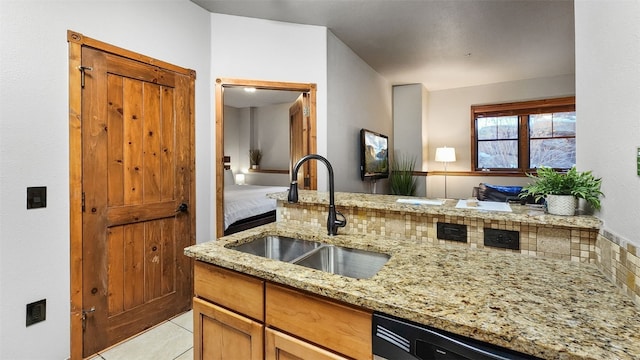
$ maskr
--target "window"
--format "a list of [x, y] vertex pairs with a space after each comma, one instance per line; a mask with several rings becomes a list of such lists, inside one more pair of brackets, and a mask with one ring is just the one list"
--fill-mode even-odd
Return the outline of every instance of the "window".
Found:
[[575, 97], [562, 98], [503, 104], [472, 106], [472, 155], [474, 171], [498, 171], [523, 173], [542, 166], [566, 170], [575, 164], [575, 138], [576, 132]]

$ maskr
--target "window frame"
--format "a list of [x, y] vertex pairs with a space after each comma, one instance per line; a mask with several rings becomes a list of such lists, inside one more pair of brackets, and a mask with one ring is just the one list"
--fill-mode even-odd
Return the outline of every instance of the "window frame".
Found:
[[[482, 174], [492, 173], [525, 175], [527, 173], [535, 172], [535, 169], [529, 167], [530, 157], [529, 147], [530, 143], [529, 132], [529, 115], [536, 114], [567, 112], [575, 111], [575, 96], [562, 97], [528, 101], [480, 105], [471, 105], [471, 170], [473, 173]], [[478, 141], [476, 121], [477, 117], [496, 117], [498, 116], [518, 116], [518, 167], [511, 169], [484, 169], [478, 167]]]

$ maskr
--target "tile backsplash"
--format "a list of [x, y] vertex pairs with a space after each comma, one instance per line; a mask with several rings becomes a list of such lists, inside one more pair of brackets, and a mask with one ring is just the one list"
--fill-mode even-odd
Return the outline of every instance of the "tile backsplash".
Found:
[[[432, 214], [420, 214], [397, 211], [351, 207], [339, 209], [348, 220], [346, 227], [338, 229], [340, 233], [380, 235], [392, 238], [439, 245], [464, 246], [471, 248], [483, 248], [495, 251], [512, 252], [520, 254], [595, 264], [607, 278], [615, 284], [640, 307], [640, 261], [637, 247], [617, 237], [609, 232], [590, 228], [566, 227], [487, 219], [483, 218], [481, 213], [476, 217], [469, 217]], [[278, 219], [298, 224], [320, 228], [326, 228], [326, 205], [310, 204], [292, 204], [280, 203], [278, 209]], [[489, 247], [484, 246], [484, 228], [516, 231], [520, 233], [520, 250], [514, 250]], [[467, 242], [463, 243], [437, 238], [437, 222], [467, 225]]]
[[[483, 218], [483, 213], [479, 213], [478, 217], [455, 216], [436, 214], [422, 214], [397, 211], [360, 208], [340, 208], [347, 219], [347, 226], [338, 230], [343, 233], [379, 235], [388, 237], [432, 244], [447, 244], [455, 246], [466, 246], [472, 248], [489, 248], [496, 251], [505, 251], [537, 256], [580, 262], [596, 263], [596, 247], [597, 229], [553, 226]], [[306, 204], [285, 204], [284, 208], [280, 206], [278, 215], [283, 221], [321, 228], [326, 226], [326, 205]], [[520, 233], [520, 250], [516, 250], [488, 247], [484, 245], [484, 228], [515, 231]], [[467, 242], [463, 243], [437, 238], [437, 222], [467, 225]]]
[[597, 265], [604, 274], [608, 278], [640, 307], [640, 260], [637, 247], [636, 246], [606, 230], [601, 230], [597, 238], [596, 245]]

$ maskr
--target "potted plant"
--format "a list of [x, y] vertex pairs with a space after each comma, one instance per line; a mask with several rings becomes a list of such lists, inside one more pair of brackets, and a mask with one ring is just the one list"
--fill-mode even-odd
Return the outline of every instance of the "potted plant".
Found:
[[594, 177], [591, 171], [580, 172], [574, 167], [565, 172], [559, 172], [549, 167], [541, 167], [537, 169], [537, 175], [528, 174], [526, 175], [536, 181], [523, 187], [523, 191], [519, 196], [524, 197], [530, 195], [535, 197], [536, 201], [545, 198], [548, 213], [558, 215], [574, 215], [578, 198], [582, 198], [595, 209], [601, 209], [600, 197], [604, 196], [600, 189], [602, 179]]
[[416, 161], [414, 157], [395, 156], [390, 168], [389, 181], [391, 194], [396, 195], [414, 196], [416, 191], [416, 181], [413, 175], [413, 173]]
[[252, 169], [258, 169], [259, 167], [262, 156], [261, 150], [257, 149], [251, 149], [249, 150], [250, 164]]

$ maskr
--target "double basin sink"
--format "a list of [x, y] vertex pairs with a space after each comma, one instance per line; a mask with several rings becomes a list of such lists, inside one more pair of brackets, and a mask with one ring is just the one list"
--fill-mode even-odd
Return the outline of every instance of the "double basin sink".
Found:
[[231, 249], [271, 259], [288, 262], [326, 272], [359, 279], [367, 279], [375, 275], [389, 259], [389, 255], [370, 251], [355, 249], [306, 240], [280, 236], [266, 236], [247, 243], [234, 246], [227, 246]]

